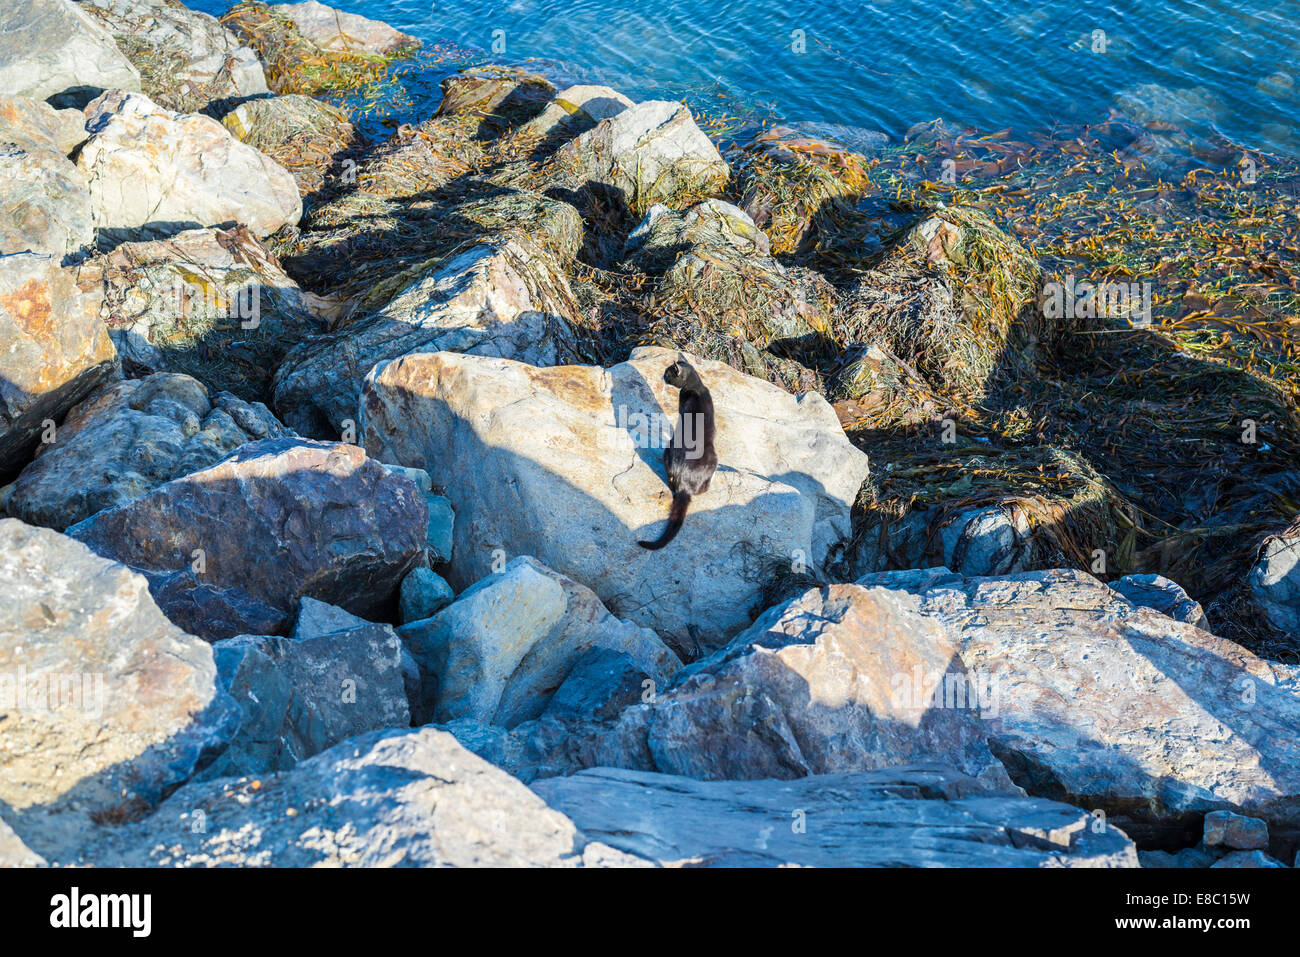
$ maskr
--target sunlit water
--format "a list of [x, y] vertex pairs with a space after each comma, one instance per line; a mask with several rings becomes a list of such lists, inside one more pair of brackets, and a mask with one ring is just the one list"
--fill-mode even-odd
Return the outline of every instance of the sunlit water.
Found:
[[[1153, 83], [1179, 94], [1152, 119], [1179, 124], [1202, 136], [1217, 135], [1241, 147], [1300, 156], [1300, 0], [1128, 0], [1111, 4], [1065, 0], [1019, 3], [1008, 0], [875, 0], [857, 3], [820, 0], [653, 0], [644, 3], [627, 0], [445, 0], [342, 0], [334, 5], [385, 21], [426, 41], [466, 51], [468, 62], [532, 62], [559, 80], [606, 83], [639, 98], [685, 98], [694, 105], [744, 112], [790, 123], [827, 125], [845, 141], [871, 141], [866, 131], [882, 131], [897, 139], [916, 123], [942, 117], [953, 126], [1024, 131], [1101, 122], [1108, 118], [1120, 92]], [[431, 82], [417, 85], [413, 114], [428, 110]], [[198, 0], [190, 5], [218, 15], [231, 6], [226, 0]]]

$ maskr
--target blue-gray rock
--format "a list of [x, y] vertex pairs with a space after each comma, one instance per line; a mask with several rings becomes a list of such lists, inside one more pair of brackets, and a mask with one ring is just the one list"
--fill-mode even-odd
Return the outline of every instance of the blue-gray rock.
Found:
[[431, 617], [455, 600], [455, 592], [443, 578], [429, 568], [417, 567], [407, 574], [401, 583], [399, 602], [399, 620], [403, 625]]
[[970, 778], [939, 765], [920, 765], [844, 774], [810, 776], [791, 781], [701, 781], [661, 774], [600, 768], [533, 783], [532, 789], [574, 822], [586, 836], [664, 866], [751, 867], [806, 866], [867, 867], [1137, 867], [1135, 845], [1118, 829], [1098, 822], [1086, 811], [1056, 802], [991, 791]]
[[614, 718], [625, 708], [638, 702], [655, 688], [654, 682], [628, 653], [602, 648], [593, 648], [584, 653], [574, 664], [568, 675], [548, 703], [543, 714], [564, 719], [586, 719], [609, 720]]
[[242, 713], [240, 728], [230, 746], [205, 773], [205, 777], [256, 774], [285, 770], [345, 739], [370, 731], [411, 725], [401, 666], [402, 643], [389, 625], [366, 623], [362, 626], [310, 637], [240, 636], [215, 643], [212, 647], [223, 687], [238, 703]]
[[1207, 623], [1202, 606], [1187, 594], [1183, 588], [1169, 579], [1157, 574], [1141, 575], [1128, 575], [1109, 583], [1109, 587], [1120, 594], [1135, 606], [1150, 608], [1178, 621], [1186, 622], [1204, 629]]

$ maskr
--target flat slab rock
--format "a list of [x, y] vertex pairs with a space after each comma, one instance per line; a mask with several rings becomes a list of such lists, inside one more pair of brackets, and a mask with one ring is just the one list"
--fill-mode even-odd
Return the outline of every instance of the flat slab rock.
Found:
[[144, 578], [123, 566], [95, 555], [84, 545], [54, 531], [3, 518], [0, 522], [0, 705], [0, 806], [8, 823], [32, 850], [47, 856], [69, 845], [91, 821], [116, 822], [147, 812], [228, 744], [238, 724], [236, 705], [217, 685], [217, 672], [209, 645], [169, 623], [150, 596]]
[[694, 360], [717, 406], [719, 467], [708, 492], [693, 501], [683, 529], [667, 549], [647, 552], [636, 541], [658, 537], [672, 501], [662, 464], [662, 448], [676, 424], [678, 393], [661, 378], [677, 354], [647, 347], [609, 370], [591, 366], [540, 368], [508, 360], [448, 353], [416, 354], [376, 366], [362, 390], [362, 438], [370, 454], [385, 461], [426, 469], [450, 499], [456, 515], [454, 548], [447, 578], [459, 592], [491, 572], [499, 556], [532, 555], [544, 565], [592, 588], [613, 614], [672, 637], [683, 647], [715, 648], [748, 625], [760, 593], [766, 559], [818, 568], [850, 530], [849, 511], [868, 472], [867, 457], [849, 443], [831, 407], [818, 395], [795, 396], [719, 362]]
[[365, 617], [394, 603], [401, 580], [423, 558], [428, 509], [415, 483], [370, 459], [356, 446], [280, 437], [249, 443], [213, 466], [166, 483], [119, 507], [104, 510], [67, 530], [101, 554], [146, 573], [156, 600], [168, 616], [199, 636], [213, 641], [241, 634], [284, 634], [297, 614], [299, 599], [308, 595]]
[[1045, 800], [995, 794], [955, 772], [938, 766], [913, 766], [849, 774], [817, 775], [790, 781], [698, 781], [675, 776], [601, 768], [537, 782], [531, 787], [552, 807], [566, 814], [588, 837], [665, 866], [715, 867], [812, 866], [845, 867], [1137, 867], [1135, 845], [1117, 828], [1102, 825], [1098, 834], [1094, 819], [1084, 810]]
[[550, 867], [644, 865], [645, 861], [586, 839], [569, 820], [512, 777], [463, 749], [450, 734], [429, 728], [374, 732], [351, 739], [286, 771], [259, 778], [226, 778], [183, 786], [146, 821], [97, 835], [73, 860], [104, 866]]

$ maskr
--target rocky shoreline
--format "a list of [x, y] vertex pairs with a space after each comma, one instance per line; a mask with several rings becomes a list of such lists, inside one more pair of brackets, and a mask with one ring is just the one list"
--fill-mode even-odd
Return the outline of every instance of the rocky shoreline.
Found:
[[[606, 86], [566, 87], [515, 67], [475, 67], [446, 78], [437, 113], [371, 143], [323, 92], [377, 76], [419, 44], [388, 26], [321, 5], [241, 3], [221, 22], [169, 0], [15, 0], [0, 17], [0, 837], [0, 866], [778, 866], [1276, 867], [1294, 862], [1300, 845], [1300, 522], [1275, 522], [1231, 581], [1185, 589], [1134, 556], [1134, 531], [1149, 513], [1132, 480], [1048, 440], [995, 443], [972, 427], [1007, 389], [1064, 378], [1075, 341], [1105, 319], [1141, 328], [1141, 308], [1060, 310], [1056, 276], [984, 211], [964, 204], [888, 209], [868, 266], [835, 252], [859, 218], [871, 160], [840, 145], [781, 128], [722, 152], [682, 102], [634, 100]], [[669, 510], [662, 455], [678, 402], [661, 373], [681, 353], [698, 368], [717, 405], [719, 471], [668, 549], [645, 552]], [[1284, 501], [1295, 473], [1266, 472]]]

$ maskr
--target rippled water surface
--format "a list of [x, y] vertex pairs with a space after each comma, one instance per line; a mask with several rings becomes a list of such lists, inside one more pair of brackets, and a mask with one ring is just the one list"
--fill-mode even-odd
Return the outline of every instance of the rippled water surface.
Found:
[[[656, 0], [647, 3], [624, 0], [446, 0], [340, 0], [343, 9], [379, 18], [426, 41], [464, 51], [470, 62], [539, 60], [556, 78], [604, 82], [637, 97], [677, 97], [790, 122], [828, 124], [900, 135], [915, 123], [942, 117], [950, 123], [988, 130], [1030, 130], [1106, 120], [1120, 92], [1153, 83], [1175, 92], [1154, 117], [1206, 135], [1214, 132], [1243, 147], [1300, 155], [1300, 2], [1292, 0], [1134, 0], [1113, 4], [1050, 0], [1031, 4], [989, 0], [876, 0], [858, 3], [817, 0]], [[218, 15], [231, 6], [224, 0], [202, 0], [191, 5]]]

